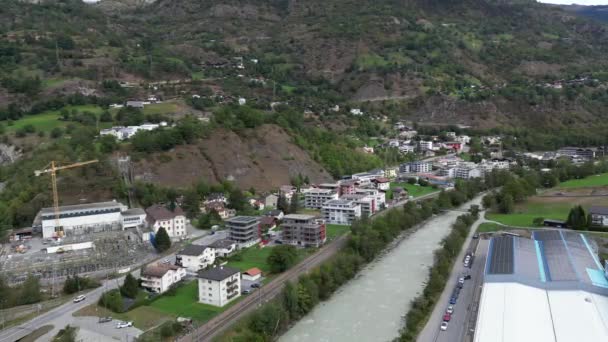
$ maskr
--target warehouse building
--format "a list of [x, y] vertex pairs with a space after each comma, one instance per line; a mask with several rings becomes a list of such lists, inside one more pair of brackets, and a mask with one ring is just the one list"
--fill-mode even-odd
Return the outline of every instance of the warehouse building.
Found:
[[485, 277], [481, 296], [474, 342], [517, 342], [521, 341], [552, 342], [608, 341], [608, 281], [605, 270], [597, 256], [597, 247], [594, 241], [579, 233], [547, 230], [534, 232], [531, 239], [512, 236], [495, 237], [490, 242], [485, 268]]

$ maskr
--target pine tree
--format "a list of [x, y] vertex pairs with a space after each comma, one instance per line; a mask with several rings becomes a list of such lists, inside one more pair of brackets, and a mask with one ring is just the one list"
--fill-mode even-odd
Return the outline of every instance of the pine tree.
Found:
[[120, 291], [123, 296], [128, 297], [134, 299], [136, 298], [139, 291], [139, 285], [137, 279], [134, 277], [129, 273], [125, 278], [123, 285], [121, 286]]
[[289, 213], [289, 206], [286, 197], [282, 194], [280, 194], [277, 201], [277, 208], [285, 213]]
[[171, 241], [169, 236], [165, 229], [161, 227], [158, 230], [155, 237], [155, 247], [159, 253], [161, 253], [167, 250], [171, 247]]
[[587, 219], [587, 215], [581, 205], [573, 207], [570, 211], [566, 224], [573, 229], [578, 230], [585, 230], [588, 225]]
[[294, 214], [299, 210], [299, 202], [298, 195], [296, 194], [294, 194], [291, 200], [289, 208], [289, 213]]

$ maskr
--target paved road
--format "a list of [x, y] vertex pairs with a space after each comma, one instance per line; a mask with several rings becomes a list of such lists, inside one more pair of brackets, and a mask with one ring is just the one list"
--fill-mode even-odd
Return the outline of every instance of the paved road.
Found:
[[[446, 286], [425, 326], [419, 335], [417, 340], [421, 342], [461, 342], [469, 328], [469, 322], [471, 321], [472, 313], [476, 311], [474, 297], [478, 295], [479, 286], [483, 283], [483, 270], [485, 263], [485, 256], [487, 252], [487, 240], [476, 240], [472, 238], [479, 225], [484, 222], [483, 218], [483, 213], [480, 213], [480, 218], [472, 226], [467, 238], [467, 240], [457, 258], [448, 280]], [[461, 291], [457, 302], [454, 306], [454, 312], [449, 323], [448, 331], [441, 331], [440, 326], [446, 310], [449, 305], [449, 300], [453, 291], [456, 286], [459, 277], [466, 273], [471, 274], [471, 279], [465, 281], [464, 287]], [[467, 253], [474, 254], [473, 263], [470, 269], [464, 266], [463, 261]]]
[[[36, 317], [29, 321], [17, 326], [0, 331], [0, 342], [12, 342], [24, 337], [39, 327], [50, 324], [54, 326], [54, 329], [40, 339], [43, 340], [49, 340], [60, 329], [64, 327], [68, 324], [79, 324], [80, 320], [75, 320], [72, 314], [84, 307], [97, 302], [101, 296], [103, 292], [117, 288], [122, 284], [124, 277], [113, 279], [114, 280], [103, 281], [101, 287], [86, 293], [86, 299], [79, 303], [68, 302]], [[216, 240], [226, 238], [228, 232], [224, 231], [220, 231], [213, 235], [207, 235], [200, 238], [193, 242], [195, 244], [208, 244]], [[120, 329], [120, 336], [119, 340], [127, 341], [128, 339], [141, 334], [141, 330], [134, 328]], [[115, 324], [106, 324], [103, 331], [106, 335], [111, 336], [115, 334]], [[175, 261], [175, 253], [160, 258]], [[138, 278], [139, 269], [131, 273]], [[84, 325], [83, 329], [88, 329]]]

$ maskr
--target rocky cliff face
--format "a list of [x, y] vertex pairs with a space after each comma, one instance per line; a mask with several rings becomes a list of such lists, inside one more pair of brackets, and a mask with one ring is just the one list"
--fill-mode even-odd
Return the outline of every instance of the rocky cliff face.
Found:
[[16, 148], [15, 146], [11, 145], [4, 144], [0, 144], [0, 165], [7, 165], [12, 163], [19, 159], [22, 155], [21, 151]]

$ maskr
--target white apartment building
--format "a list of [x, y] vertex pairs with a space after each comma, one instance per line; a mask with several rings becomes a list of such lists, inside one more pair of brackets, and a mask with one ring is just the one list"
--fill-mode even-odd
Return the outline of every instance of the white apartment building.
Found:
[[222, 307], [233, 300], [239, 297], [241, 293], [241, 284], [240, 271], [237, 269], [225, 266], [217, 266], [198, 273], [198, 290], [199, 302], [205, 304]]
[[422, 140], [420, 141], [419, 142], [419, 146], [421, 150], [433, 150], [433, 141], [426, 141]]
[[371, 196], [360, 194], [352, 194], [348, 195], [344, 195], [339, 199], [344, 200], [352, 201], [359, 205], [361, 211], [361, 215], [369, 217], [373, 215], [378, 209], [376, 205], [375, 199]]
[[209, 247], [213, 248], [215, 253], [216, 258], [217, 257], [222, 257], [224, 258], [232, 254], [236, 251], [237, 247], [237, 243], [235, 241], [227, 239], [220, 239], [222, 240], [217, 240], [210, 244]]
[[405, 144], [407, 145], [403, 145], [399, 146], [399, 151], [403, 153], [414, 153], [416, 149], [417, 148], [413, 145]]
[[355, 190], [355, 194], [364, 195], [372, 197], [375, 201], [376, 211], [384, 208], [386, 202], [385, 197], [386, 199], [386, 194], [383, 192], [376, 189], [362, 188], [358, 188]]
[[477, 167], [464, 166], [460, 166], [455, 168], [454, 173], [454, 178], [462, 179], [466, 179], [477, 178], [484, 176], [482, 170]]
[[430, 162], [420, 161], [416, 161], [414, 162], [402, 164], [400, 166], [400, 172], [405, 173], [427, 173], [431, 171], [432, 169], [432, 165]]
[[69, 235], [81, 235], [91, 233], [122, 229], [123, 222], [123, 218], [121, 213], [127, 211], [128, 207], [121, 203], [114, 201], [109, 202], [102, 202], [63, 206], [59, 207], [59, 217], [57, 221], [54, 208], [44, 208], [40, 210], [33, 223], [33, 227], [42, 227], [43, 238], [48, 238], [61, 237]]
[[176, 254], [176, 264], [183, 267], [187, 269], [188, 272], [197, 272], [213, 264], [216, 256], [215, 249], [209, 246], [196, 245], [192, 244], [187, 246]]
[[141, 271], [141, 286], [155, 293], [163, 293], [169, 289], [174, 284], [179, 283], [186, 274], [186, 269], [178, 266], [167, 264], [151, 264], [153, 265], [148, 265]]
[[337, 199], [335, 200], [331, 200], [327, 202], [323, 205], [322, 212], [323, 217], [326, 223], [331, 224], [338, 224], [347, 225], [351, 224], [354, 220], [361, 217], [361, 206], [355, 202], [348, 200]]
[[321, 209], [324, 203], [331, 200], [338, 199], [338, 194], [335, 190], [327, 189], [322, 189], [312, 189], [305, 194], [305, 207], [311, 209]]
[[154, 205], [146, 209], [148, 223], [153, 230], [155, 234], [161, 227], [164, 228], [170, 237], [184, 237], [187, 235], [186, 228], [186, 218], [184, 212], [180, 207], [176, 206], [174, 211], [169, 210], [168, 208], [162, 205]]

